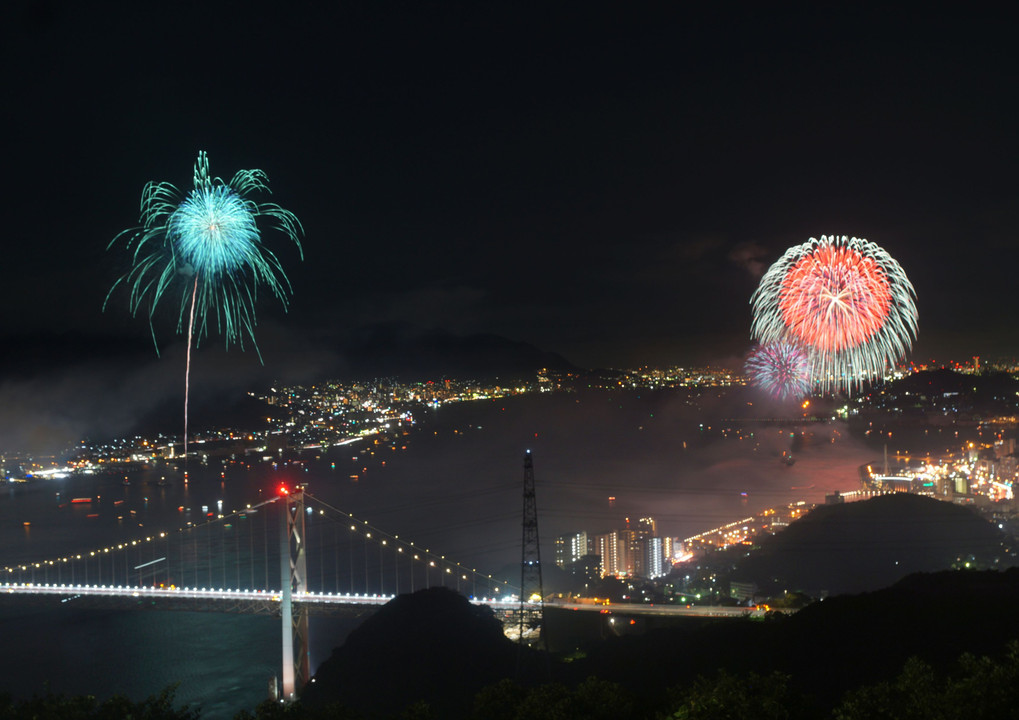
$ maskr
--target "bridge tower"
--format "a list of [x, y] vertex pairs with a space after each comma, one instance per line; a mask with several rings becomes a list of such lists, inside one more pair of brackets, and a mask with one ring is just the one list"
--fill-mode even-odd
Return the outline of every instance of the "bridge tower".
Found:
[[[534, 475], [531, 451], [527, 449], [524, 459], [524, 474], [521, 575], [519, 617], [519, 643], [525, 644], [525, 630], [536, 627], [540, 627], [540, 639], [547, 652], [547, 636], [543, 627], [543, 592], [539, 537]], [[536, 597], [537, 609], [531, 601], [532, 597]]]
[[304, 489], [302, 485], [292, 490], [280, 488], [283, 504], [281, 531], [281, 579], [282, 587], [281, 604], [282, 626], [282, 698], [288, 702], [295, 700], [297, 691], [310, 680], [310, 656], [308, 626], [308, 609], [305, 603], [300, 604], [295, 615], [292, 600], [293, 593], [307, 593], [307, 578], [305, 548]]

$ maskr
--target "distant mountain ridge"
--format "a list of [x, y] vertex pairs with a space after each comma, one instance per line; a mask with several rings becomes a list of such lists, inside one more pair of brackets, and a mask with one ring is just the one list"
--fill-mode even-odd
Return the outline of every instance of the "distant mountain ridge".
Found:
[[[411, 381], [449, 377], [485, 380], [496, 378], [532, 378], [539, 367], [561, 372], [578, 372], [579, 368], [558, 353], [540, 349], [531, 344], [490, 333], [458, 334], [439, 328], [422, 331], [397, 324], [362, 326], [342, 340], [324, 340], [324, 345], [337, 357], [321, 367], [322, 378], [357, 379], [392, 376]], [[68, 332], [59, 334], [29, 333], [7, 337], [8, 351], [0, 360], [0, 376], [6, 380], [31, 378], [75, 364], [117, 362], [142, 365], [159, 357], [150, 339]], [[272, 339], [263, 339], [264, 348], [269, 348]]]
[[393, 376], [411, 380], [450, 378], [466, 378], [482, 380], [503, 379], [532, 379], [539, 368], [561, 372], [577, 372], [578, 368], [557, 353], [542, 350], [526, 342], [512, 340], [495, 334], [477, 334], [459, 335], [439, 328], [423, 332], [409, 332], [402, 328], [387, 326], [374, 326], [361, 329], [340, 348], [346, 364], [345, 374], [355, 378]]

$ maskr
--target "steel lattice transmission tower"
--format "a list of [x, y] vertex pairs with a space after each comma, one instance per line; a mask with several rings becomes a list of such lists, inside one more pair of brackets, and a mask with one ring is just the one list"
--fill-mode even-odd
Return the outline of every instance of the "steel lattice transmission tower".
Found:
[[[521, 576], [519, 616], [519, 641], [522, 645], [525, 641], [525, 630], [534, 627], [540, 628], [540, 638], [544, 648], [547, 652], [547, 636], [543, 629], [544, 612], [542, 576], [534, 475], [531, 452], [527, 449], [524, 459], [524, 480], [523, 503]], [[537, 597], [536, 602], [530, 602], [533, 596]]]
[[291, 598], [294, 593], [303, 594], [307, 592], [307, 579], [305, 549], [304, 494], [302, 486], [292, 491], [281, 488], [283, 511], [281, 531], [281, 574], [282, 588], [281, 605], [283, 652], [283, 665], [282, 698], [288, 702], [296, 699], [296, 693], [310, 680], [310, 653], [308, 641], [308, 611], [306, 603], [300, 603], [295, 615]]

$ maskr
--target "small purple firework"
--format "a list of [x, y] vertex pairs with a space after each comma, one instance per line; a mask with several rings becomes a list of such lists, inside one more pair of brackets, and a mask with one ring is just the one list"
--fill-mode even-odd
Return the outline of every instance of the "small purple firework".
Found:
[[800, 346], [783, 341], [757, 345], [749, 354], [745, 367], [752, 385], [760, 388], [773, 397], [783, 402], [797, 400], [809, 394], [810, 380], [810, 368], [808, 356]]

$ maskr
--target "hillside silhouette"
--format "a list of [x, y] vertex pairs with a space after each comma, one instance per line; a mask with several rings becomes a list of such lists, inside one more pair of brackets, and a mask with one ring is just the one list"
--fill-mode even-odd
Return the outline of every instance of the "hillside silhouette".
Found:
[[[910, 657], [918, 657], [941, 674], [955, 669], [962, 653], [1002, 658], [1009, 642], [1019, 637], [1019, 568], [1002, 571], [957, 570], [911, 575], [888, 589], [821, 600], [790, 616], [772, 616], [765, 620], [729, 619], [710, 622], [677, 620], [673, 627], [618, 637], [607, 633], [605, 639], [552, 662], [551, 678], [562, 687], [579, 688], [590, 677], [618, 685], [625, 697], [634, 700], [632, 717], [653, 718], [657, 710], [668, 707], [676, 691], [693, 686], [697, 677], [714, 677], [719, 671], [743, 677], [750, 673], [788, 675], [791, 691], [808, 699], [816, 717], [824, 717], [850, 690], [896, 677]], [[316, 681], [303, 692], [301, 706], [314, 711], [336, 702], [365, 718], [408, 717], [406, 709], [424, 701], [435, 718], [473, 718], [472, 708], [481, 690], [516, 677], [517, 647], [505, 637], [495, 616], [448, 589], [436, 588], [396, 598], [361, 625], [317, 672]], [[626, 617], [626, 605], [611, 606], [617, 622]], [[607, 622], [610, 616], [591, 613], [589, 622]]]
[[912, 494], [899, 493], [876, 497], [866, 501], [820, 506], [781, 532], [762, 541], [759, 550], [740, 560], [732, 574], [732, 580], [756, 583], [764, 595], [800, 590], [814, 597], [875, 590], [888, 586], [914, 572], [930, 572], [958, 567], [1006, 567], [1015, 556], [1006, 553], [1009, 537], [969, 508]]
[[[634, 634], [614, 635], [607, 622], [630, 627], [626, 604], [611, 605], [607, 614], [549, 610], [548, 628], [562, 652], [552, 658], [551, 677], [558, 687], [580, 689], [590, 677], [606, 684], [614, 703], [632, 703], [632, 717], [652, 717], [703, 677], [783, 674], [792, 693], [807, 700], [813, 716], [826, 716], [849, 691], [896, 677], [910, 658], [916, 656], [940, 673], [954, 670], [963, 652], [1002, 658], [1008, 642], [1019, 638], [1019, 569], [914, 571], [992, 561], [1002, 553], [1003, 533], [967, 508], [905, 494], [819, 508], [764, 544], [760, 559], [749, 558], [739, 567], [799, 588], [827, 588], [832, 595], [792, 615], [772, 615], [765, 619], [715, 620], [672, 618], [653, 623], [638, 616]], [[304, 690], [301, 705], [311, 710], [335, 703], [368, 718], [405, 717], [416, 704], [427, 704], [431, 717], [472, 718], [482, 689], [508, 702], [534, 690], [536, 654], [526, 653], [531, 683], [516, 686], [518, 647], [504, 636], [501, 624], [489, 608], [475, 606], [450, 589], [434, 588], [398, 597], [363, 623], [316, 673], [316, 681]], [[549, 696], [564, 697], [573, 691], [548, 689]]]
[[481, 688], [516, 674], [518, 647], [504, 635], [502, 624], [487, 606], [476, 606], [453, 590], [438, 587], [398, 596], [360, 625], [318, 670], [313, 684], [309, 684], [302, 695], [302, 704], [314, 707], [336, 702], [373, 716], [385, 716], [399, 712], [416, 701], [425, 700], [442, 717], [464, 717], [469, 710], [474, 696]]
[[1019, 380], [1006, 372], [986, 372], [978, 374], [962, 373], [946, 368], [918, 372], [875, 386], [869, 394], [870, 407], [863, 409], [852, 424], [860, 424], [864, 418], [870, 418], [874, 412], [896, 411], [899, 420], [921, 418], [928, 414], [943, 415], [947, 413], [953, 420], [970, 418], [974, 416], [990, 416], [1014, 412], [1018, 405]]
[[[942, 672], [953, 668], [961, 653], [1001, 656], [1010, 640], [1019, 639], [1019, 568], [1002, 571], [949, 571], [911, 575], [889, 588], [863, 594], [839, 596], [814, 603], [792, 616], [774, 616], [766, 620], [721, 620], [711, 623], [689, 623], [632, 636], [612, 637], [586, 651], [586, 657], [565, 666], [575, 682], [591, 675], [620, 684], [652, 705], [666, 704], [669, 688], [690, 683], [697, 675], [710, 676], [720, 670], [735, 674], [779, 672], [790, 675], [792, 687], [813, 699], [821, 711], [831, 707], [847, 690], [894, 677], [909, 658], [916, 655]], [[618, 620], [626, 615], [624, 606], [613, 610]]]

